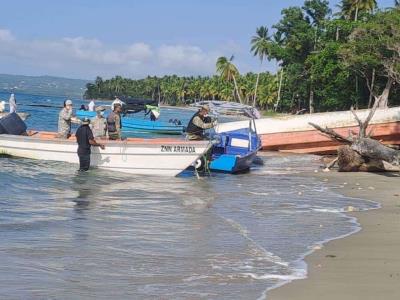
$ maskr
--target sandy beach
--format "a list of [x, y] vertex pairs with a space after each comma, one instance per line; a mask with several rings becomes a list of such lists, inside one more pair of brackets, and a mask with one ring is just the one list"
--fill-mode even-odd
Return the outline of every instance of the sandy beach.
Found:
[[362, 229], [358, 232], [345, 238], [334, 240], [324, 245], [322, 249], [314, 252], [305, 259], [308, 266], [308, 277], [303, 280], [297, 280], [269, 292], [267, 298], [272, 300], [305, 299], [342, 299], [364, 299], [400, 299], [400, 175], [394, 174], [348, 173], [340, 173], [334, 171], [327, 173], [316, 173], [317, 177], [331, 185], [336, 186], [335, 191], [347, 196], [372, 200], [380, 203], [382, 208], [363, 212], [351, 212], [350, 215], [356, 217]]

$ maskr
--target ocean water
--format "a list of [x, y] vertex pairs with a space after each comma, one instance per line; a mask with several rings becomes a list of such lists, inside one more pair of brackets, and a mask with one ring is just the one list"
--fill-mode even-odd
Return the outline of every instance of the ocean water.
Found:
[[[64, 97], [48, 96], [41, 96], [25, 94], [20, 94], [16, 93], [18, 111], [26, 112], [31, 114], [31, 116], [26, 122], [29, 128], [37, 130], [52, 131], [57, 131], [58, 114], [62, 107], [64, 101], [69, 98]], [[161, 121], [168, 122], [172, 119], [179, 119], [183, 124], [187, 124], [194, 112], [195, 111], [190, 110], [163, 108], [160, 118]], [[133, 130], [127, 131], [124, 130], [123, 135], [126, 137], [142, 137], [153, 138], [165, 136], [165, 135], [150, 134], [142, 132], [138, 132]], [[80, 99], [72, 99], [74, 110], [80, 109], [81, 104], [88, 104], [88, 101]], [[4, 100], [8, 103], [9, 93], [0, 92], [0, 100]], [[140, 112], [134, 115], [136, 118], [149, 119], [149, 117], [144, 115], [144, 112]], [[95, 101], [96, 105], [110, 105], [112, 101]], [[77, 129], [77, 125], [73, 125], [73, 130]], [[228, 119], [224, 118], [220, 118], [221, 122]]]
[[[325, 241], [347, 235], [359, 229], [355, 220], [342, 213], [349, 205], [361, 210], [376, 208], [376, 203], [341, 196], [331, 190], [328, 184], [305, 175], [320, 167], [316, 156], [262, 156], [264, 165], [255, 166], [250, 173], [238, 175], [215, 174], [199, 179], [189, 172], [178, 178], [165, 178], [134, 176], [95, 170], [82, 174], [76, 173], [76, 166], [62, 163], [1, 157], [0, 165], [0, 299], [263, 299], [268, 296], [268, 290], [291, 280], [306, 277], [306, 266], [303, 261], [305, 255]], [[39, 108], [40, 115], [46, 114], [46, 118], [33, 115], [29, 124], [37, 129], [54, 129], [56, 122]]]

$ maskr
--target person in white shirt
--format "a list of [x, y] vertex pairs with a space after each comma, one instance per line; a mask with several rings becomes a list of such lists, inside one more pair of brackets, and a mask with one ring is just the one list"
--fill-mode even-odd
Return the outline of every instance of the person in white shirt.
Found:
[[0, 113], [3, 113], [5, 110], [5, 104], [6, 106], [5, 101], [1, 101], [0, 104]]
[[95, 103], [92, 99], [88, 106], [90, 112], [91, 111], [95, 111]]
[[9, 112], [12, 113], [17, 112], [17, 105], [15, 97], [16, 96], [12, 93], [9, 99]]

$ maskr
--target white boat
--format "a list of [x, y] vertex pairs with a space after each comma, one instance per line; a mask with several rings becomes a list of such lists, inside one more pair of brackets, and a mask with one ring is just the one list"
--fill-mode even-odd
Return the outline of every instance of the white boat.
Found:
[[[118, 141], [102, 140], [106, 147], [104, 151], [97, 147], [92, 147], [91, 162], [92, 166], [111, 171], [116, 171], [133, 174], [146, 175], [175, 176], [190, 166], [211, 147], [210, 141], [190, 141], [175, 139], [165, 139], [127, 139], [123, 141]], [[76, 164], [79, 162], [77, 154], [77, 144], [74, 137], [67, 139], [56, 139], [56, 133], [44, 132], [32, 132], [28, 136], [10, 135], [4, 134], [0, 135], [0, 153], [17, 157], [33, 159], [66, 162]]]

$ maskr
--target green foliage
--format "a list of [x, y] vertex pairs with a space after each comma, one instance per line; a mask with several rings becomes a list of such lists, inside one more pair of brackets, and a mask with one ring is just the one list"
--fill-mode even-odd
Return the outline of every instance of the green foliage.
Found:
[[[211, 99], [241, 102], [251, 104], [256, 100], [256, 105], [262, 109], [271, 110], [278, 101], [279, 74], [284, 73], [280, 97], [279, 110], [285, 112], [313, 108], [318, 111], [348, 110], [352, 105], [362, 108], [368, 106], [371, 96], [368, 87], [371, 86], [372, 74], [376, 74], [374, 82], [374, 91], [377, 93], [388, 87], [388, 77], [394, 83], [400, 81], [400, 8], [394, 8], [384, 11], [378, 11], [375, 0], [342, 0], [340, 14], [332, 17], [328, 0], [305, 0], [303, 7], [290, 7], [282, 10], [281, 19], [270, 29], [264, 26], [258, 27], [250, 42], [251, 52], [262, 64], [265, 59], [278, 61], [281, 71], [274, 75], [267, 72], [241, 74], [233, 62], [233, 57], [219, 57], [216, 63], [217, 75], [209, 77], [179, 77], [175, 75], [160, 77], [149, 77], [138, 80], [127, 79], [119, 76], [107, 80], [97, 77], [93, 83], [87, 83], [85, 97], [109, 99], [122, 95], [137, 97], [158, 99], [162, 102], [172, 105], [180, 105], [198, 100]], [[400, 86], [390, 84], [389, 104], [400, 105]]]

